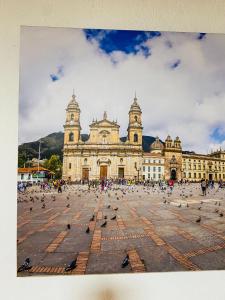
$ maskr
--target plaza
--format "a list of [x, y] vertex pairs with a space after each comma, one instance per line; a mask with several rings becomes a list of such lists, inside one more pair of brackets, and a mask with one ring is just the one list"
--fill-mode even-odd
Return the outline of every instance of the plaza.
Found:
[[[171, 194], [169, 188], [161, 191], [157, 183], [153, 186], [135, 185], [131, 186], [114, 184], [108, 191], [101, 192], [99, 188], [90, 188], [86, 185], [70, 185], [59, 194], [53, 189], [45, 191], [36, 186], [27, 188], [26, 192], [18, 194], [17, 249], [17, 265], [21, 265], [28, 256], [31, 260], [32, 268], [28, 271], [18, 273], [18, 276], [77, 274], [99, 274], [122, 273], [182, 271], [217, 270], [225, 270], [225, 189], [219, 189], [216, 183], [214, 189], [207, 189], [207, 195], [202, 197], [199, 183], [188, 183], [180, 185], [176, 184]], [[77, 262], [76, 268], [68, 272], [64, 271], [65, 267], [75, 258]], [[129, 264], [122, 269], [121, 265], [127, 254], [129, 258]], [[106, 221], [105, 227], [100, 226]], [[86, 232], [89, 226], [90, 232]]]

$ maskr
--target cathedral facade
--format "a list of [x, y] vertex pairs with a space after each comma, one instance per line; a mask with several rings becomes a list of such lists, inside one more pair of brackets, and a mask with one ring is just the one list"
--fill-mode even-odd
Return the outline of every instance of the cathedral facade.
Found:
[[90, 125], [90, 132], [88, 140], [84, 141], [81, 138], [80, 113], [80, 109], [74, 94], [66, 110], [66, 122], [64, 126], [63, 175], [63, 179], [74, 181], [83, 179], [90, 180], [104, 178], [110, 178], [114, 179], [119, 178], [132, 178], [141, 179], [142, 163], [142, 129], [142, 112], [136, 98], [136, 96], [130, 108], [129, 113], [128, 135], [125, 141], [121, 141], [119, 132], [120, 126], [115, 122], [108, 119], [106, 111], [104, 112], [102, 120], [94, 121]]
[[63, 179], [73, 182], [81, 180], [105, 179], [107, 178], [116, 179], [120, 178], [140, 180], [151, 180], [155, 181], [172, 179], [178, 180], [184, 179], [192, 181], [198, 181], [204, 178], [210, 180], [225, 180], [225, 151], [219, 150], [209, 155], [197, 154], [193, 152], [183, 151], [180, 139], [177, 137], [173, 140], [169, 135], [163, 143], [157, 136], [150, 146], [149, 152], [143, 151], [142, 142], [142, 111], [135, 96], [128, 113], [129, 119], [126, 139], [120, 138], [119, 125], [115, 122], [108, 119], [106, 111], [104, 112], [102, 120], [95, 120], [89, 125], [90, 131], [88, 138], [84, 140], [81, 135], [80, 115], [81, 110], [74, 94], [73, 96], [66, 109], [66, 121], [64, 127], [63, 169]]

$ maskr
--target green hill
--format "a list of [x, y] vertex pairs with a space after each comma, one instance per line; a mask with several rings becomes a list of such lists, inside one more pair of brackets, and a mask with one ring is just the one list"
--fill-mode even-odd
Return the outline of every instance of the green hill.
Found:
[[[59, 155], [61, 161], [62, 161], [63, 155], [62, 148], [63, 150], [64, 133], [62, 132], [57, 132], [55, 133], [49, 134], [49, 135], [38, 140], [33, 142], [26, 143], [19, 145], [18, 150], [18, 167], [22, 167], [26, 161], [30, 160], [33, 158], [38, 158], [39, 145], [39, 141], [41, 140], [41, 153], [40, 158], [43, 159], [49, 159], [53, 153], [54, 154]], [[155, 140], [155, 138], [151, 136], [143, 136], [142, 141], [142, 145], [144, 152], [148, 152], [150, 148], [150, 146]], [[88, 134], [81, 134], [81, 137], [83, 141], [87, 141], [89, 136]], [[125, 141], [127, 137], [123, 137], [122, 136], [121, 141]]]

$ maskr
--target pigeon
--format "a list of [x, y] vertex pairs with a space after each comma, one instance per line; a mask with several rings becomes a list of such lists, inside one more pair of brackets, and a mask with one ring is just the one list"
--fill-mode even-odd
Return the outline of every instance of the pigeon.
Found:
[[167, 203], [167, 202], [166, 198], [163, 202], [163, 203]]
[[67, 224], [67, 229], [71, 229], [71, 225], [69, 224]]
[[95, 217], [93, 214], [92, 217], [91, 216], [90, 221], [94, 221]]
[[215, 209], [215, 213], [218, 213], [220, 211], [217, 209]]
[[198, 207], [198, 210], [201, 210], [201, 207]]
[[129, 263], [129, 255], [126, 255], [126, 256], [123, 261], [121, 265], [122, 268], [125, 268]]
[[223, 213], [222, 212], [218, 215], [221, 217], [223, 217]]
[[43, 203], [42, 208], [45, 208], [47, 206], [44, 204]]
[[111, 206], [109, 205], [107, 206], [108, 210]]
[[104, 216], [104, 219], [107, 219], [107, 216]]
[[118, 206], [117, 208], [114, 208], [114, 211], [117, 211], [118, 210]]
[[32, 207], [30, 207], [30, 213], [32, 211]]
[[67, 196], [67, 200], [69, 200], [69, 196]]
[[70, 206], [70, 204], [66, 204], [68, 205], [65, 207], [69, 208]]
[[65, 266], [65, 272], [71, 271], [72, 270], [76, 268], [77, 266], [76, 261], [77, 263], [77, 258], [71, 262], [66, 268]]
[[115, 220], [116, 219], [116, 215], [112, 217], [111, 220]]
[[17, 272], [22, 272], [28, 270], [32, 268], [32, 266], [30, 266], [31, 261], [30, 258], [26, 258], [23, 264], [19, 267]]
[[180, 208], [181, 208], [181, 203], [177, 206]]
[[89, 225], [86, 230], [86, 233], [89, 233], [90, 231]]
[[201, 216], [200, 216], [196, 219], [196, 223], [200, 223], [201, 221]]
[[106, 221], [100, 226], [102, 227], [106, 227], [107, 223], [107, 221]]

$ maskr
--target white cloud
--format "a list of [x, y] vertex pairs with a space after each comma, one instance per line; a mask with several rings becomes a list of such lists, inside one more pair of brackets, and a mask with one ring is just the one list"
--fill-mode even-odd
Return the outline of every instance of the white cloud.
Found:
[[[81, 124], [83, 134], [89, 131], [88, 126], [93, 118], [101, 118], [104, 110], [107, 110], [109, 119], [117, 119], [121, 127], [121, 135], [126, 135], [128, 120], [128, 112], [136, 90], [143, 116], [144, 135], [159, 135], [163, 140], [168, 133], [175, 138], [178, 134], [183, 142], [183, 149], [207, 152], [210, 146], [216, 144], [210, 136], [219, 123], [225, 129], [225, 120], [224, 116], [225, 106], [225, 36], [209, 34], [205, 39], [200, 41], [196, 39], [197, 34], [165, 33], [159, 38], [149, 40], [144, 44], [150, 47], [152, 55], [146, 58], [141, 54], [135, 55], [127, 55], [118, 51], [113, 53], [111, 58], [99, 49], [97, 41], [91, 43], [87, 41], [82, 31], [78, 30], [58, 28], [41, 28], [27, 27], [22, 29], [21, 40], [20, 104], [20, 119], [19, 130], [20, 142], [31, 141], [56, 131], [62, 131], [65, 118], [65, 109], [70, 99], [73, 87], [81, 109]], [[59, 81], [51, 82], [49, 75], [56, 70], [59, 65], [63, 65], [65, 75]], [[170, 65], [180, 58], [181, 64], [175, 69], [171, 70]], [[168, 48], [168, 41], [173, 46]], [[112, 59], [118, 63], [113, 64]]]

